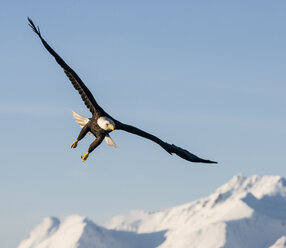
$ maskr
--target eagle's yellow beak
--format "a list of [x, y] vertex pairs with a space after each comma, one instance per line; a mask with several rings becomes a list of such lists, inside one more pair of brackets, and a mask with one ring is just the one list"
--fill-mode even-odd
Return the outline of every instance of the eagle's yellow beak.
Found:
[[107, 126], [108, 129], [114, 131], [115, 128], [114, 125], [110, 124]]

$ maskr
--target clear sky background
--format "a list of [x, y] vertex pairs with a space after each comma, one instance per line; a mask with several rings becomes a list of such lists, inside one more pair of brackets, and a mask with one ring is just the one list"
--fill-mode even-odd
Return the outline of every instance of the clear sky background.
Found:
[[[123, 1], [34, 1], [10, 1], [0, 4], [1, 35], [0, 58], [1, 78], [0, 105], [1, 124], [0, 191], [0, 247], [15, 248], [44, 217], [77, 214], [88, 216], [98, 224], [102, 224], [113, 216], [125, 213], [132, 209], [156, 210], [182, 204], [207, 195], [240, 171], [245, 175], [262, 174], [272, 174], [286, 176], [286, 115], [285, 83], [286, 50], [286, 1], [280, 1]], [[28, 26], [26, 16], [31, 17], [41, 29], [42, 34], [50, 44], [78, 74], [89, 88], [101, 106], [114, 117], [150, 132], [169, 142], [183, 147], [204, 158], [219, 161], [218, 165], [192, 164], [176, 156], [171, 156], [154, 143], [127, 133], [115, 132], [111, 135], [120, 149], [110, 148], [104, 143], [92, 153], [84, 164], [79, 157], [86, 152], [93, 138], [87, 136], [74, 151], [69, 147], [81, 130], [71, 116], [71, 109], [85, 116], [91, 115], [61, 69]]]

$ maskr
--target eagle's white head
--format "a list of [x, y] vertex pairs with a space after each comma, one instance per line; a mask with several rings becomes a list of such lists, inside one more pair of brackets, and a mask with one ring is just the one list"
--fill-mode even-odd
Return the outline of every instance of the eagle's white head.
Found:
[[113, 131], [115, 128], [115, 124], [113, 120], [107, 117], [100, 117], [97, 121], [97, 125], [98, 123], [99, 127], [107, 131]]

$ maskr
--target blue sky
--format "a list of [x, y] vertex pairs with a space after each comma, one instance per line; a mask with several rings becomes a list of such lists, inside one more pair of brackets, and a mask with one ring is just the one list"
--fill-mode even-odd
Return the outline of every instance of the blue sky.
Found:
[[[13, 248], [46, 216], [62, 216], [73, 214], [87, 215], [100, 225], [111, 217], [135, 209], [155, 210], [175, 206], [209, 194], [217, 187], [239, 172], [246, 175], [259, 174], [278, 174], [286, 177], [285, 157], [286, 143], [286, 99], [285, 68], [286, 64], [285, 1], [88, 1], [6, 1], [0, 9], [1, 31], [1, 89], [0, 94], [1, 134], [0, 180], [1, 212], [0, 237], [1, 247]], [[112, 137], [119, 146], [117, 150], [103, 144], [95, 150], [83, 165], [80, 159], [92, 141], [92, 137], [86, 137], [74, 151], [68, 148], [80, 131], [69, 111], [74, 110], [86, 116], [90, 115], [65, 75], [28, 26], [26, 16], [31, 17], [40, 28], [44, 37], [50, 44], [78, 74], [93, 93], [99, 104], [114, 117], [150, 132], [169, 142], [183, 147], [204, 158], [219, 161], [219, 166], [209, 166], [189, 163], [176, 156], [170, 156], [154, 143], [123, 132], [112, 133]]]

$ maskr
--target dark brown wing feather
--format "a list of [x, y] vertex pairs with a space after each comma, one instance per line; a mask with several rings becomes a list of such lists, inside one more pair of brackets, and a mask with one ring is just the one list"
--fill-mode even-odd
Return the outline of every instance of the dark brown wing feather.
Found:
[[172, 155], [174, 153], [182, 158], [191, 162], [206, 163], [218, 163], [213, 161], [202, 159], [193, 154], [188, 151], [173, 144], [172, 145], [165, 142], [153, 135], [146, 132], [135, 127], [130, 125], [124, 124], [116, 120], [114, 120], [115, 124], [115, 129], [122, 130], [145, 138], [153, 141], [159, 145], [166, 151], [170, 154]]
[[87, 108], [90, 110], [93, 115], [99, 115], [99, 116], [103, 115], [108, 116], [108, 114], [99, 106], [91, 93], [79, 77], [65, 62], [49, 45], [41, 36], [39, 26], [37, 29], [33, 22], [30, 18], [28, 18], [29, 24], [33, 31], [38, 35], [42, 42], [44, 46], [49, 52], [56, 60], [58, 64], [62, 67], [66, 75], [67, 75], [75, 89], [78, 91]]

